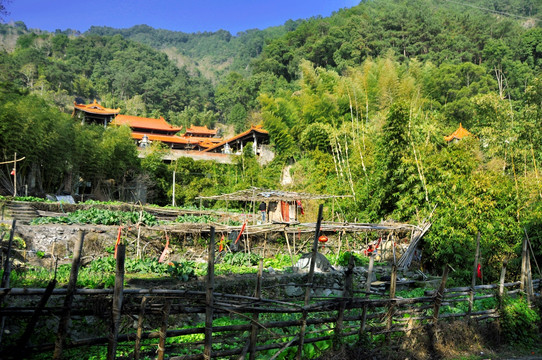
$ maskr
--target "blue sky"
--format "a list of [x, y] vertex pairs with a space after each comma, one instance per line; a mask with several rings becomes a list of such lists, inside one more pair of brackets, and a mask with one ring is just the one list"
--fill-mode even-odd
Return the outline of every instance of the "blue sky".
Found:
[[5, 22], [22, 21], [30, 28], [51, 31], [58, 29], [65, 30], [69, 28], [83, 32], [89, 29], [91, 25], [125, 28], [140, 24], [146, 24], [154, 28], [188, 32], [227, 30], [234, 34], [240, 31], [257, 28], [261, 29], [282, 24], [289, 19], [303, 19], [318, 15], [329, 16], [333, 11], [357, 5], [360, 0], [224, 0], [108, 0], [79, 1], [71, 0], [12, 0], [4, 2], [9, 13], [4, 18]]

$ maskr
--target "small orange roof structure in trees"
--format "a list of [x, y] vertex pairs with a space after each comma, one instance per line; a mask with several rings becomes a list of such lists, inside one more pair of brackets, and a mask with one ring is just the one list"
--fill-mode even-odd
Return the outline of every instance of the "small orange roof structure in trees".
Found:
[[454, 141], [458, 141], [467, 136], [472, 135], [469, 131], [462, 127], [462, 125], [460, 122], [459, 128], [451, 134], [448, 136], [444, 136], [444, 138], [447, 142]]

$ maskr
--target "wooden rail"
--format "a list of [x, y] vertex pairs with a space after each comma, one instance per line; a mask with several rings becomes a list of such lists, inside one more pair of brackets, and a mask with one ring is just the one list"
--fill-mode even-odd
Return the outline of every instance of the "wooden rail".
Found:
[[[122, 280], [124, 275], [124, 249], [121, 243], [117, 257], [116, 284], [114, 289], [75, 289], [72, 285], [65, 289], [0, 288], [0, 297], [3, 301], [0, 316], [8, 326], [15, 323], [28, 325], [23, 337], [8, 333], [0, 344], [4, 358], [20, 358], [21, 353], [28, 354], [50, 352], [53, 358], [64, 358], [63, 352], [76, 348], [102, 345], [108, 359], [115, 359], [118, 351], [131, 352], [135, 359], [148, 354], [163, 359], [166, 355], [171, 359], [210, 359], [220, 357], [244, 358], [248, 355], [253, 359], [258, 355], [268, 358], [292, 357], [306, 358], [306, 348], [316, 343], [321, 349], [332, 346], [336, 349], [355, 341], [365, 333], [385, 335], [391, 342], [392, 334], [400, 335], [450, 319], [466, 318], [477, 320], [496, 318], [500, 316], [496, 300], [494, 308], [479, 310], [476, 306], [478, 300], [502, 297], [501, 289], [507, 289], [509, 294], [519, 293], [527, 297], [536, 296], [534, 291], [518, 291], [519, 288], [536, 289], [540, 287], [539, 280], [528, 281], [528, 276], [522, 277], [526, 283], [515, 282], [505, 283], [503, 274], [499, 284], [474, 285], [470, 287], [446, 288], [447, 266], [438, 290], [426, 291], [423, 297], [401, 298], [396, 295], [397, 275], [392, 273], [389, 289], [383, 296], [370, 293], [370, 283], [358, 284], [356, 290], [352, 280], [353, 262], [346, 271], [342, 297], [311, 297], [311, 290], [319, 286], [316, 279], [309, 275], [304, 299], [299, 301], [261, 298], [262, 269], [261, 264], [254, 296], [214, 292], [213, 259], [215, 240], [213, 235], [209, 245], [209, 265], [205, 291], [194, 291], [170, 289], [124, 289]], [[101, 326], [109, 331], [105, 336], [83, 339], [70, 337], [70, 329], [87, 320], [92, 317], [94, 327]], [[204, 319], [204, 325], [181, 328], [194, 315]], [[45, 326], [35, 326], [37, 322], [50, 323], [59, 318], [57, 329], [49, 328], [50, 334], [44, 334]], [[42, 337], [57, 338], [56, 342], [40, 343], [34, 328], [40, 328]], [[71, 284], [77, 276], [80, 253], [75, 253]], [[217, 319], [227, 316], [235, 320], [233, 325], [217, 325]], [[81, 245], [85, 237], [83, 232], [80, 237]], [[145, 325], [153, 331], [145, 331]]]

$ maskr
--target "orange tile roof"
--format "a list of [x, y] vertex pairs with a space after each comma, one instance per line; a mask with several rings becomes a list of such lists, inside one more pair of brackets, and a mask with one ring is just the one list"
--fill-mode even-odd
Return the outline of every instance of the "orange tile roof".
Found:
[[467, 136], [472, 135], [469, 131], [463, 128], [461, 123], [460, 122], [459, 128], [451, 134], [448, 136], [444, 136], [444, 139], [449, 142], [450, 141], [454, 140], [452, 139], [457, 139], [459, 140]]
[[145, 134], [146, 135], [150, 141], [156, 141], [172, 143], [181, 144], [196, 144], [198, 143], [192, 141], [192, 142], [188, 139], [179, 136], [173, 135], [165, 135], [149, 134], [134, 132], [132, 132], [131, 137], [134, 139], [141, 140]]
[[257, 125], [255, 126], [251, 126], [251, 129], [248, 130], [229, 139], [223, 141], [219, 143], [212, 147], [202, 150], [205, 152], [210, 151], [227, 143], [229, 143], [233, 141], [249, 134], [251, 133], [249, 132], [255, 131], [264, 134], [268, 134], [268, 131], [264, 130], [261, 125]]
[[206, 125], [204, 126], [197, 126], [191, 125], [191, 127], [186, 129], [186, 134], [190, 133], [193, 134], [199, 134], [212, 135], [216, 135], [217, 131], [217, 130], [208, 129]]
[[119, 115], [110, 123], [113, 125], [122, 125], [126, 124], [133, 128], [139, 128], [144, 129], [165, 131], [172, 132], [176, 132], [180, 131], [183, 127], [174, 127], [168, 123], [166, 121], [162, 116], [158, 119], [139, 117], [135, 116], [123, 115]]
[[74, 113], [76, 109], [84, 112], [96, 114], [108, 115], [112, 115], [117, 114], [120, 112], [120, 108], [116, 109], [114, 109], [106, 108], [98, 104], [96, 100], [94, 100], [94, 102], [90, 104], [78, 104], [74, 102]]

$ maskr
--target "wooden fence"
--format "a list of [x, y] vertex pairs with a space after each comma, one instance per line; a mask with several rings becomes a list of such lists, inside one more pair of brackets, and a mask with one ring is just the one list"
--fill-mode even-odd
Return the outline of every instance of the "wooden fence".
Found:
[[[107, 346], [107, 359], [116, 359], [120, 349], [135, 359], [150, 355], [160, 359], [206, 359], [217, 358], [254, 359], [258, 358], [275, 359], [279, 356], [302, 359], [308, 356], [307, 349], [316, 344], [321, 349], [332, 346], [337, 350], [367, 334], [380, 334], [388, 339], [451, 318], [466, 318], [477, 320], [500, 317], [497, 306], [490, 309], [478, 310], [476, 304], [482, 300], [501, 297], [504, 293], [513, 294], [522, 293], [530, 302], [540, 282], [532, 280], [528, 250], [523, 253], [522, 282], [505, 283], [506, 267], [504, 263], [499, 285], [475, 285], [476, 276], [471, 287], [446, 288], [449, 266], [445, 266], [439, 288], [416, 298], [400, 298], [396, 296], [397, 282], [397, 266], [392, 266], [391, 279], [383, 292], [371, 286], [370, 281], [355, 287], [353, 256], [344, 275], [343, 297], [317, 297], [311, 292], [320, 285], [315, 282], [313, 261], [306, 279], [304, 299], [298, 301], [262, 298], [263, 265], [260, 261], [254, 297], [214, 292], [214, 260], [215, 242], [213, 229], [209, 248], [208, 271], [205, 291], [165, 289], [124, 289], [124, 260], [125, 248], [122, 244], [118, 246], [115, 289], [75, 289], [84, 235], [83, 231], [75, 248], [69, 286], [65, 288], [56, 288], [54, 279], [46, 289], [11, 288], [4, 281], [0, 290], [0, 317], [2, 324], [24, 324], [15, 335], [4, 337], [0, 353], [12, 358], [29, 357], [36, 353], [52, 352], [54, 359], [65, 358], [69, 349], [100, 345]], [[103, 336], [83, 339], [71, 336], [74, 325], [86, 321], [90, 327], [98, 328], [104, 325]], [[37, 325], [52, 321], [57, 325], [50, 335], [36, 332]], [[218, 325], [217, 318], [228, 316], [232, 319], [229, 325]], [[372, 279], [373, 260], [371, 256], [366, 279]], [[316, 231], [313, 249], [313, 260], [316, 255], [318, 231]], [[196, 317], [204, 326], [190, 327]]]

